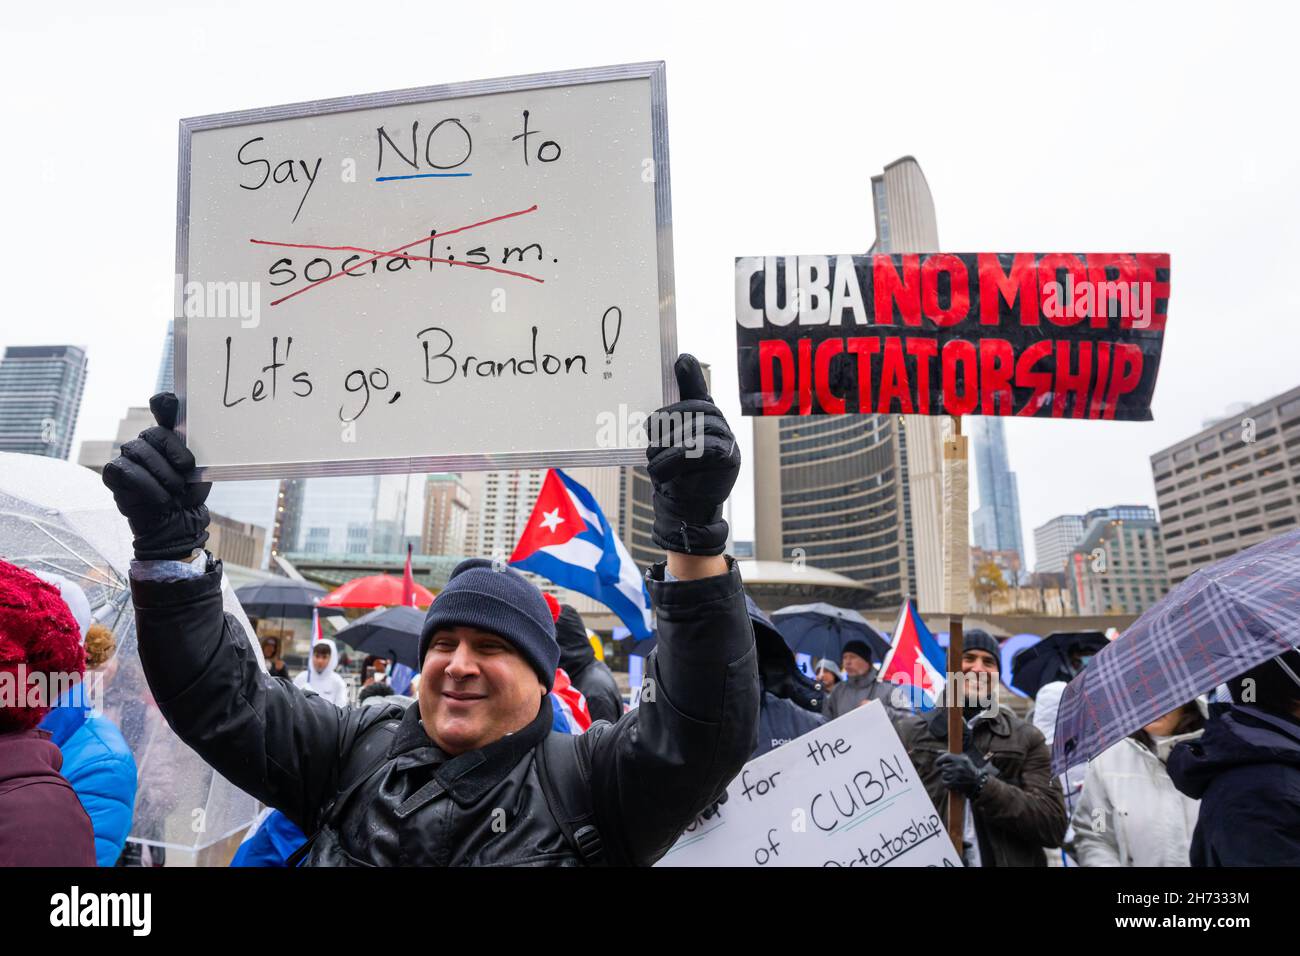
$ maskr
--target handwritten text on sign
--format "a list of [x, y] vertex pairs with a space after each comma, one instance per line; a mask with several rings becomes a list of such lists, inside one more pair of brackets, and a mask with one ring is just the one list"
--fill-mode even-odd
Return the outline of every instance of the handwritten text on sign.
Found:
[[658, 864], [665, 866], [961, 866], [947, 833], [881, 704], [871, 702], [748, 763], [728, 788], [728, 797], [711, 819], [698, 819]]
[[742, 411], [748, 415], [878, 414], [981, 415], [1149, 420], [1170, 296], [1170, 259], [1166, 253], [936, 254], [738, 258], [735, 265], [738, 360]]
[[194, 119], [188, 172], [187, 261], [177, 305], [184, 319], [186, 430], [200, 465], [213, 466], [584, 451], [635, 446], [598, 428], [598, 415], [649, 411], [663, 403], [662, 312], [651, 81], [631, 78], [369, 106], [268, 120], [240, 115]]

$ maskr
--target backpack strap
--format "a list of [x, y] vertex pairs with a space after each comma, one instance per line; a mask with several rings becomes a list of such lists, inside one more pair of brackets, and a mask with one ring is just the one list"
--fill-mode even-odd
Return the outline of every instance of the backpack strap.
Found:
[[400, 715], [395, 718], [381, 719], [365, 729], [355, 742], [346, 759], [340, 778], [340, 789], [322, 811], [318, 828], [304, 843], [287, 858], [285, 866], [292, 868], [301, 865], [327, 825], [333, 822], [341, 809], [355, 792], [388, 762], [388, 750], [401, 722]]
[[603, 842], [596, 824], [591, 798], [590, 772], [581, 743], [581, 736], [552, 732], [535, 748], [540, 782], [549, 807], [566, 840], [587, 866], [605, 865]]

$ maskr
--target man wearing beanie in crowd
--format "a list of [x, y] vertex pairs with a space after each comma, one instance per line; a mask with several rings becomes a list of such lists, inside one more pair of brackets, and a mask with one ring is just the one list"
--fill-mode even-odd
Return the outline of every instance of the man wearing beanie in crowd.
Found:
[[80, 627], [56, 587], [13, 565], [0, 560], [0, 866], [95, 866], [96, 860], [92, 823], [69, 782], [59, 773], [63, 757], [47, 732], [37, 726], [49, 710], [60, 684], [79, 678], [85, 669]]
[[650, 864], [659, 859], [700, 812], [714, 803], [749, 755], [756, 727], [758, 684], [754, 639], [735, 562], [723, 553], [728, 532], [722, 509], [739, 472], [740, 455], [730, 428], [709, 396], [698, 361], [684, 354], [675, 367], [682, 400], [656, 413], [647, 458], [654, 494], [654, 540], [668, 556], [646, 574], [657, 620], [658, 646], [645, 666], [653, 693], [613, 724], [599, 722], [583, 736], [552, 734], [551, 689], [560, 653], [552, 617], [540, 591], [515, 570], [481, 559], [462, 562], [429, 609], [420, 640], [421, 667], [417, 703], [340, 710], [317, 695], [264, 675], [254, 643], [221, 608], [221, 565], [205, 552], [208, 484], [189, 481], [195, 460], [174, 430], [176, 397], [162, 394], [150, 401], [159, 424], [129, 443], [102, 474], [136, 535], [131, 580], [142, 664], [158, 705], [177, 734], [232, 783], [287, 815], [309, 838], [302, 857], [308, 865], [521, 865]]
[[940, 815], [946, 822], [949, 791], [959, 792], [966, 800], [964, 855], [967, 866], [1047, 866], [1042, 847], [1059, 847], [1069, 824], [1061, 788], [1050, 767], [1050, 751], [1041, 732], [996, 701], [1001, 665], [998, 641], [982, 630], [972, 630], [963, 635], [962, 684], [944, 691], [949, 704], [962, 707], [965, 728], [963, 754], [948, 753], [948, 707], [939, 707], [926, 714], [906, 717], [897, 723], [898, 734]]
[[884, 704], [891, 719], [896, 719], [902, 715], [894, 708], [891, 700], [894, 684], [879, 680], [877, 672], [872, 663], [872, 651], [865, 641], [855, 639], [844, 643], [841, 654], [841, 665], [846, 676], [832, 688], [827, 701], [825, 715], [828, 720], [832, 720], [849, 712], [871, 700], [877, 700]]

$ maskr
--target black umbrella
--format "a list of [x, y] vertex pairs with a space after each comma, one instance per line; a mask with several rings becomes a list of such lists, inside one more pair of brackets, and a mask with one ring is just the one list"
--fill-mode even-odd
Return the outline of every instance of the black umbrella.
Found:
[[1082, 655], [1092, 655], [1111, 643], [1102, 631], [1082, 631], [1077, 632], [1053, 632], [1037, 643], [1018, 652], [1012, 660], [1012, 684], [1031, 697], [1035, 697], [1042, 686], [1055, 681], [1070, 682], [1077, 674], [1071, 665], [1070, 654], [1076, 650]]
[[403, 664], [418, 672], [420, 668], [418, 657], [419, 640], [425, 617], [425, 611], [403, 606], [376, 609], [364, 615], [336, 633], [337, 638], [357, 650]]
[[311, 618], [313, 610], [318, 610], [320, 615], [340, 615], [344, 613], [343, 608], [317, 607], [319, 600], [329, 593], [324, 588], [309, 582], [285, 579], [255, 583], [237, 589], [235, 593], [245, 611], [250, 617], [304, 619]]
[[841, 661], [844, 644], [854, 640], [864, 641], [871, 650], [874, 658], [879, 663], [887, 655], [890, 645], [859, 613], [822, 603], [785, 607], [773, 613], [772, 619], [794, 653], [807, 653], [814, 662], [826, 657], [834, 661]]

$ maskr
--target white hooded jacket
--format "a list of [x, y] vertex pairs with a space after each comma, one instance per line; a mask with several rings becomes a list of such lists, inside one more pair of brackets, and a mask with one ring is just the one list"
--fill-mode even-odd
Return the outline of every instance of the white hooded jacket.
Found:
[[1089, 762], [1084, 785], [1072, 822], [1075, 835], [1074, 845], [1079, 865], [1086, 867], [1122, 866], [1133, 867], [1189, 867], [1189, 850], [1199, 811], [1199, 802], [1177, 791], [1163, 763], [1174, 743], [1199, 737], [1201, 730], [1158, 740], [1160, 756], [1130, 736], [1120, 741]]
[[311, 654], [309, 654], [307, 666], [294, 677], [294, 684], [299, 687], [313, 691], [341, 708], [349, 707], [349, 695], [347, 685], [343, 678], [335, 672], [338, 656], [337, 647], [331, 639], [321, 638], [313, 647], [324, 645], [330, 650], [330, 657], [326, 667], [317, 674]]

